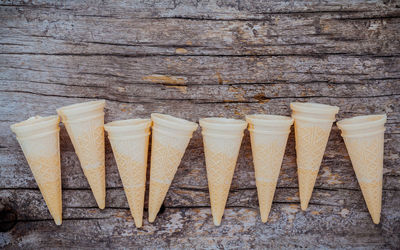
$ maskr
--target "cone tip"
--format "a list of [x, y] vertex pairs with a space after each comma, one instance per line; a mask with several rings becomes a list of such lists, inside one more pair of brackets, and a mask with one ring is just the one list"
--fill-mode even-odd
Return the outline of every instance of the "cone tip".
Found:
[[134, 214], [132, 210], [131, 211], [131, 216], [133, 217], [136, 228], [138, 228], [142, 227], [143, 221], [143, 216], [134, 216]]
[[380, 215], [376, 215], [378, 216], [372, 216], [373, 223], [375, 224], [379, 224], [380, 222]]
[[136, 228], [141, 228], [143, 223], [142, 224], [142, 220], [135, 220], [135, 224]]
[[220, 226], [221, 222], [221, 219], [215, 218], [213, 218], [214, 225], [216, 226]]
[[308, 203], [305, 202], [301, 202], [301, 209], [302, 211], [306, 211], [308, 207]]
[[265, 214], [261, 213], [261, 221], [264, 223], [266, 223], [268, 219], [268, 213]]
[[155, 221], [156, 215], [157, 214], [149, 214], [148, 222], [149, 221], [151, 223], [153, 223]]
[[62, 218], [54, 218], [55, 223], [58, 227], [59, 226], [62, 224]]

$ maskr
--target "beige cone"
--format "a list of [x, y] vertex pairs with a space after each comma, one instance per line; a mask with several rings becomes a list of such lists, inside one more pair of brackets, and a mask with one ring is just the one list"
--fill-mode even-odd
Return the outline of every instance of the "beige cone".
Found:
[[290, 104], [292, 111], [292, 116], [294, 119], [296, 147], [296, 152], [298, 171], [299, 187], [301, 207], [302, 210], [306, 210], [312, 194], [315, 183], [323, 157], [328, 140], [332, 125], [335, 120], [335, 115], [339, 112], [339, 107], [314, 103], [301, 103], [295, 102]]
[[366, 116], [360, 116], [342, 120], [336, 124], [340, 128], [355, 172], [370, 214], [375, 224], [379, 224], [380, 219], [382, 196], [383, 162], [384, 140], [384, 133], [385, 129], [384, 125], [386, 121], [386, 115], [370, 115]]
[[204, 118], [200, 120], [200, 125], [202, 128], [203, 141], [206, 163], [207, 176], [210, 195], [211, 209], [213, 217], [213, 221], [215, 225], [220, 226], [228, 196], [241, 143], [243, 136], [243, 132], [247, 125], [247, 122], [241, 120], [221, 118]]
[[100, 209], [104, 209], [106, 192], [105, 187], [105, 157], [104, 134], [104, 110], [105, 102], [104, 100], [100, 100], [66, 106], [57, 110], [58, 114], [60, 115], [70, 137], [76, 153], [78, 156], [81, 166], [93, 193], [96, 201]]
[[249, 127], [251, 142], [256, 181], [261, 218], [262, 222], [264, 223], [268, 220], [268, 216], [270, 211], [280, 171], [289, 133], [290, 133], [290, 128], [293, 123], [293, 118], [284, 116], [268, 115], [250, 115], [245, 117], [249, 125]]
[[122, 181], [129, 206], [137, 228], [142, 227], [144, 202], [146, 183], [146, 175], [148, 148], [151, 120], [149, 119], [132, 119], [128, 120], [114, 121], [103, 126], [108, 133], [108, 137], [110, 141], [117, 164], [119, 173]]
[[151, 157], [150, 180], [149, 207], [149, 222], [153, 222], [155, 219], [159, 211], [174, 177], [183, 156], [194, 131], [197, 129], [198, 125], [192, 122], [167, 115], [154, 113], [150, 115], [153, 122], [152, 131], [152, 142]]
[[56, 224], [61, 226], [62, 220], [62, 200], [61, 175], [59, 141], [59, 117], [55, 116], [43, 117], [37, 116], [11, 126], [12, 131], [17, 135], [17, 139], [22, 149], [48, 208]]

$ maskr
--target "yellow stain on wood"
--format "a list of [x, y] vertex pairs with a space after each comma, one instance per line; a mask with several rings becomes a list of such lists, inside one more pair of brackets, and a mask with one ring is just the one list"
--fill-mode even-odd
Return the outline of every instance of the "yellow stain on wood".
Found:
[[119, 107], [122, 112], [127, 112], [129, 108], [130, 107], [126, 104], [121, 104]]
[[[239, 117], [242, 117], [248, 114], [250, 110], [250, 108], [245, 106], [239, 105], [237, 106], [235, 106], [234, 114]], [[232, 109], [232, 107], [229, 107], [229, 109]]]
[[322, 167], [322, 171], [323, 171], [321, 175], [320, 176], [324, 178], [326, 178], [326, 180], [325, 182], [332, 185], [338, 184], [342, 184], [342, 181], [338, 180], [341, 177], [337, 174], [333, 174], [330, 169], [331, 168], [324, 166], [326, 167]]
[[188, 51], [186, 49], [182, 48], [176, 48], [175, 53], [180, 54], [186, 54]]
[[115, 217], [127, 220], [128, 221], [132, 221], [133, 219], [130, 213], [119, 212], [115, 215], [114, 215]]
[[254, 99], [255, 99], [259, 102], [258, 103], [262, 104], [266, 103], [270, 101], [271, 100], [267, 98], [263, 93], [260, 93], [256, 95], [255, 94]]
[[173, 88], [179, 90], [181, 93], [186, 94], [187, 94], [187, 86], [165, 86], [168, 88]]
[[269, 216], [268, 217], [268, 222], [271, 223], [277, 222], [279, 219], [279, 214], [277, 213], [270, 212]]
[[126, 88], [122, 87], [117, 87], [117, 90], [120, 92], [126, 92]]
[[189, 46], [192, 45], [192, 41], [187, 41], [186, 44], [187, 45]]
[[218, 81], [219, 84], [223, 84], [223, 80], [220, 73], [218, 72], [216, 72], [216, 74]]
[[146, 81], [149, 81], [154, 83], [158, 83], [176, 85], [181, 85], [185, 84], [185, 78], [181, 77], [170, 76], [164, 75], [151, 75], [147, 76], [144, 76], [142, 79]]
[[328, 32], [330, 29], [330, 25], [326, 24], [322, 24], [321, 23], [322, 29], [324, 32]]
[[283, 207], [283, 209], [282, 210], [287, 214], [288, 222], [291, 225], [289, 226], [293, 226], [293, 222], [295, 218], [295, 214], [297, 213], [299, 209], [299, 205], [295, 204], [290, 204], [289, 206]]
[[311, 214], [314, 215], [320, 215], [320, 212], [318, 211], [311, 211]]
[[244, 90], [241, 88], [230, 86], [228, 89], [229, 92], [237, 93], [233, 95], [235, 96], [234, 97], [239, 101], [245, 101], [244, 94], [245, 96], [245, 90]]

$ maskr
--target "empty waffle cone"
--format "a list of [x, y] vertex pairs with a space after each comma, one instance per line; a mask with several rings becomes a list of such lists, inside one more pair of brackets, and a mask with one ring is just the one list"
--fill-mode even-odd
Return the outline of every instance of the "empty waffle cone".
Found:
[[35, 179], [37, 183], [51, 215], [57, 225], [61, 225], [62, 221], [62, 200], [61, 175], [59, 141], [59, 117], [55, 116], [43, 117], [37, 116], [11, 126], [12, 131], [17, 135], [17, 139], [23, 151]]
[[385, 129], [384, 125], [386, 121], [386, 115], [366, 115], [342, 120], [336, 124], [341, 130], [346, 146], [348, 152], [362, 192], [370, 214], [374, 223], [379, 225], [380, 219], [382, 196], [383, 162], [384, 140], [384, 133]]
[[275, 191], [282, 162], [286, 147], [288, 136], [290, 132], [290, 128], [293, 123], [293, 118], [284, 116], [268, 115], [250, 115], [245, 117], [249, 124], [249, 128], [251, 141], [252, 150], [258, 196], [261, 218], [262, 222], [267, 222]]
[[335, 120], [335, 115], [339, 112], [339, 107], [314, 103], [301, 103], [295, 102], [290, 104], [292, 111], [292, 116], [294, 119], [297, 163], [298, 169], [299, 189], [300, 195], [301, 209], [306, 210], [312, 194], [315, 183], [323, 157], [328, 140], [332, 125]]
[[210, 195], [211, 209], [214, 224], [219, 226], [221, 223], [231, 184], [241, 143], [243, 136], [243, 132], [247, 125], [247, 122], [241, 120], [221, 118], [205, 118], [200, 120], [200, 125], [202, 128], [203, 141], [206, 163], [207, 176]]
[[148, 148], [151, 119], [131, 119], [129, 120], [114, 121], [103, 126], [108, 133], [108, 137], [110, 141], [117, 164], [118, 169], [122, 182], [129, 206], [137, 228], [142, 227], [144, 202], [146, 183], [146, 175]]
[[104, 134], [104, 111], [105, 101], [103, 100], [76, 104], [63, 107], [57, 110], [58, 114], [60, 115], [70, 137], [76, 153], [78, 156], [81, 166], [90, 186], [99, 208], [104, 210], [105, 204], [105, 157]]
[[154, 113], [150, 115], [153, 122], [152, 129], [152, 143], [151, 156], [150, 179], [149, 208], [149, 222], [153, 222], [155, 219], [159, 211], [174, 177], [183, 156], [194, 131], [198, 128], [197, 124], [186, 120], [173, 117], [168, 115]]

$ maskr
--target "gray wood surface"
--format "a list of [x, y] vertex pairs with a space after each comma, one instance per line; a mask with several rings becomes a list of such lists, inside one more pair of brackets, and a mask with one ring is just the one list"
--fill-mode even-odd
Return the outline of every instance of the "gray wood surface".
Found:
[[[19, 1], [0, 1], [0, 247], [12, 248], [161, 248], [357, 248], [395, 249], [400, 247], [400, 3], [396, 0], [370, 1], [349, 0], [307, 1], [280, 0], [270, 1], [200, 1], [194, 0], [134, 1]], [[195, 132], [164, 203], [164, 208], [153, 225], [148, 223], [146, 214], [143, 228], [135, 229], [108, 140], [106, 144], [107, 188], [106, 209], [101, 211], [97, 208], [65, 129], [61, 131], [63, 203], [63, 224], [59, 228], [53, 223], [21, 150], [8, 126], [34, 115], [51, 115], [60, 106], [95, 99], [107, 99], [106, 121], [138, 117], [149, 117], [152, 112], [162, 112], [195, 121], [202, 117], [217, 116], [240, 118], [253, 113], [290, 114], [289, 103], [293, 101], [312, 101], [340, 106], [339, 119], [359, 115], [387, 112], [388, 118], [385, 140], [383, 206], [381, 224], [374, 225], [369, 215], [356, 179], [344, 144], [337, 127], [333, 128], [309, 208], [306, 212], [300, 210], [298, 191], [293, 132], [290, 136], [269, 221], [263, 225], [259, 216], [249, 136], [245, 134], [222, 225], [216, 228], [212, 222], [200, 130]]]

